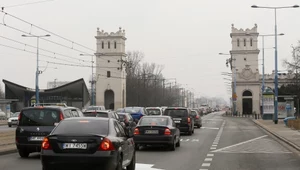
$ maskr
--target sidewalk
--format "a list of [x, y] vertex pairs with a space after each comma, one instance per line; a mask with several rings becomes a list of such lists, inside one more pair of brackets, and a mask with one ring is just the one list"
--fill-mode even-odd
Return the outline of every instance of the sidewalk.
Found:
[[278, 120], [278, 124], [273, 124], [275, 123], [271, 120], [263, 120], [259, 119], [259, 120], [252, 119], [252, 121], [275, 136], [291, 146], [299, 151], [300, 151], [300, 133], [298, 130], [294, 130], [288, 127], [286, 127], [283, 121], [284, 120]]

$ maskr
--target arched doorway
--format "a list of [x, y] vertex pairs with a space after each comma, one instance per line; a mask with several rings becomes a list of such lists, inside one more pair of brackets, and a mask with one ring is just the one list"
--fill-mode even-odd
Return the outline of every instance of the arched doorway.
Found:
[[105, 104], [105, 108], [108, 109], [114, 110], [114, 92], [111, 90], [106, 90], [104, 96], [105, 94], [104, 98]]
[[243, 97], [242, 95], [243, 99], [242, 98], [243, 105], [243, 114], [252, 114], [253, 109], [253, 105], [252, 92], [251, 92], [248, 90], [247, 90], [243, 92]]

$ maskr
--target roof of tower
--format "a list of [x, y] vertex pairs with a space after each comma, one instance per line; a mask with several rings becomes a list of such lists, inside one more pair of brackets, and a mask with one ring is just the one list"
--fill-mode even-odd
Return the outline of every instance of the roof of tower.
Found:
[[101, 30], [100, 32], [100, 28], [97, 28], [97, 34], [96, 38], [99, 37], [120, 37], [120, 36], [125, 38], [125, 30], [120, 27], [119, 26], [119, 30], [117, 32], [113, 32], [109, 33], [108, 32], [104, 32], [104, 30]]
[[255, 24], [253, 28], [249, 29], [250, 28], [245, 29], [245, 30], [241, 28], [239, 29], [233, 26], [235, 25], [233, 23], [231, 29], [232, 27], [232, 29], [231, 33], [236, 34], [238, 34], [243, 33], [243, 34], [247, 33], [251, 34], [249, 33], [258, 33], [257, 30], [257, 24]]

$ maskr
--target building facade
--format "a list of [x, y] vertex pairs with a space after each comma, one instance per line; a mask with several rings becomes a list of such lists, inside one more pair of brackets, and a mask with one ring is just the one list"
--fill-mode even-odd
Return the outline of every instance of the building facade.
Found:
[[[258, 48], [258, 40], [259, 34], [257, 30], [257, 25], [255, 24], [253, 28], [249, 29], [236, 29], [232, 23], [232, 28], [230, 36], [231, 38], [232, 49], [230, 52], [231, 56], [230, 60], [232, 75], [232, 88], [234, 88], [234, 80], [236, 80], [236, 101], [233, 100], [231, 101], [236, 103], [237, 112], [243, 114], [261, 113], [262, 101], [261, 103], [262, 95], [262, 77], [264, 76], [259, 73], [259, 58], [258, 56], [260, 52]], [[287, 73], [278, 73], [278, 81], [279, 87], [284, 84], [287, 84], [291, 82], [293, 78], [293, 72], [289, 72]], [[265, 74], [265, 87], [269, 88], [274, 89], [274, 79], [275, 75], [274, 70], [272, 74]], [[280, 106], [279, 110], [282, 110], [282, 106]], [[234, 93], [232, 99], [235, 97]], [[283, 105], [284, 101], [280, 104]]]
[[110, 33], [105, 32], [102, 30], [97, 29], [97, 36], [95, 36], [97, 42], [96, 63], [96, 105], [105, 106], [106, 109], [116, 109], [126, 107], [126, 75], [125, 68], [126, 66], [124, 61], [126, 60], [125, 45], [126, 38], [125, 35], [125, 31], [120, 26], [119, 31]]

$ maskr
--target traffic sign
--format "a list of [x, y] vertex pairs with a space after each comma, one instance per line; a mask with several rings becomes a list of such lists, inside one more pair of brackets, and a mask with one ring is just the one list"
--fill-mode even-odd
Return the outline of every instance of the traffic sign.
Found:
[[234, 99], [232, 100], [236, 100], [237, 98], [237, 97], [236, 93], [234, 93], [232, 98]]

